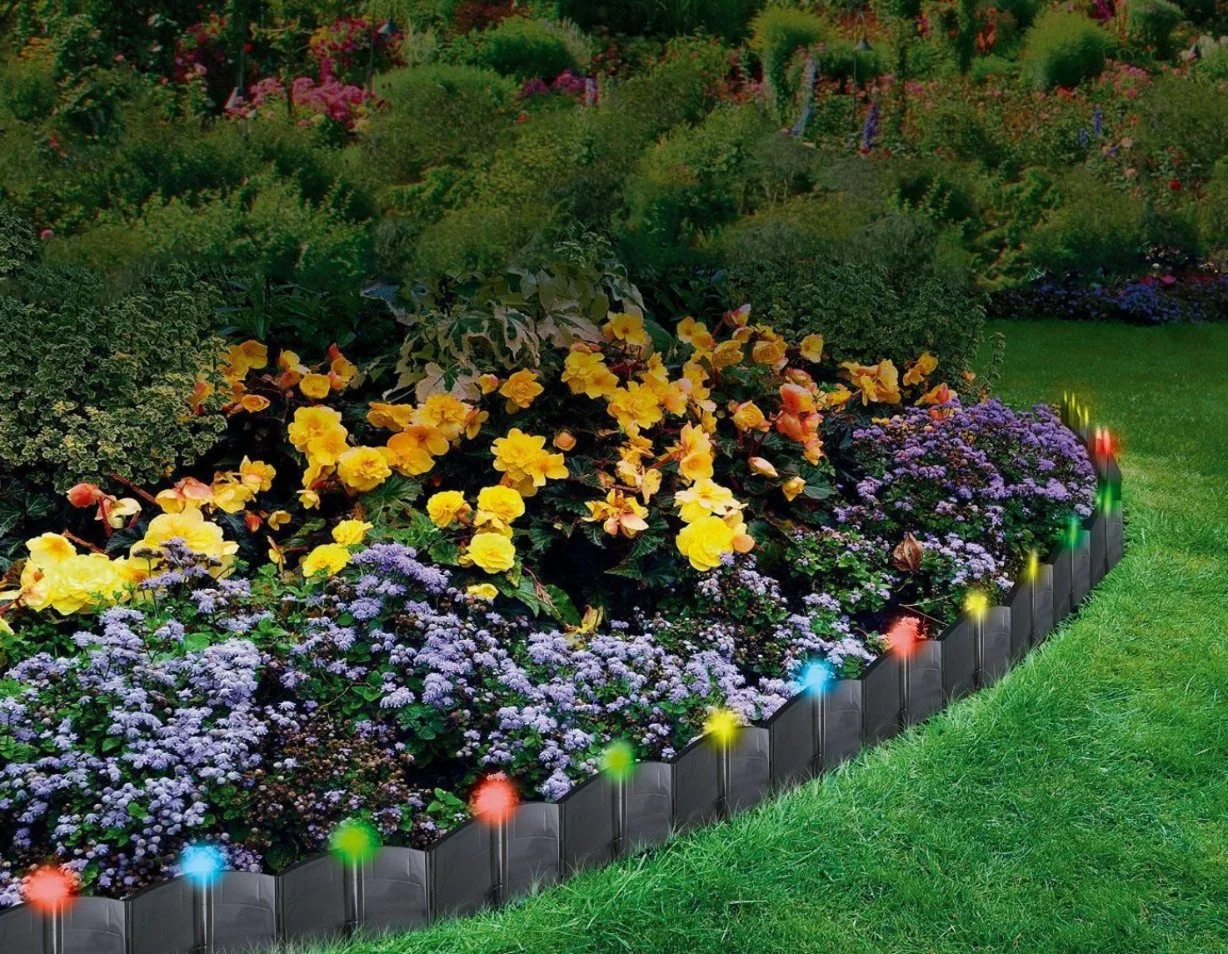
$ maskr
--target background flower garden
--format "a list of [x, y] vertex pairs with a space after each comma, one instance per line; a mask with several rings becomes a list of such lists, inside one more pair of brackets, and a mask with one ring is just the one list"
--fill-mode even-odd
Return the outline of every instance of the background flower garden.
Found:
[[369, 3], [361, 12], [244, 2], [129, 9], [17, 2], [5, 16], [0, 242], [0, 544], [7, 566], [0, 604], [0, 727], [0, 905], [19, 902], [24, 876], [49, 861], [72, 871], [88, 891], [121, 897], [171, 874], [186, 844], [219, 842], [233, 868], [277, 871], [318, 850], [341, 820], [369, 820], [386, 842], [425, 847], [467, 817], [474, 784], [502, 771], [529, 797], [556, 799], [595, 772], [609, 743], [627, 741], [639, 757], [670, 757], [724, 709], [746, 722], [771, 716], [816, 661], [852, 677], [884, 651], [893, 627], [936, 636], [972, 593], [1000, 596], [1033, 555], [1045, 553], [1094, 507], [1095, 473], [1081, 445], [1047, 406], [1014, 410], [992, 397], [995, 372], [971, 373], [986, 311], [1120, 311], [1144, 323], [1215, 317], [1224, 237], [1222, 148], [1228, 117], [1215, 10], [1156, 3], [1132, 7], [754, 4], [666, 5], [642, 21], [597, 4]]

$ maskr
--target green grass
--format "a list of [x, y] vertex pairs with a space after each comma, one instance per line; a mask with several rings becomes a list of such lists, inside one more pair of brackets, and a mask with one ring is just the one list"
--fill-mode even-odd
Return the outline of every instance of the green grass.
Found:
[[333, 954], [409, 954], [413, 952], [841, 952], [1220, 952], [1228, 950], [1228, 512], [1228, 327], [1147, 328], [1043, 323], [999, 326], [1010, 342], [1001, 394], [1015, 404], [1054, 399], [1073, 388], [1123, 437], [1128, 554], [1073, 621], [996, 686], [830, 775], [725, 824], [674, 841], [665, 849], [571, 881], [499, 913], [440, 925], [427, 932], [323, 949]]

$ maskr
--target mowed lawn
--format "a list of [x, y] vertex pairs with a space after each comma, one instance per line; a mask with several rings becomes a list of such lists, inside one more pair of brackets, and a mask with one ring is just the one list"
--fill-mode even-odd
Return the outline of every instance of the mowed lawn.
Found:
[[577, 878], [499, 913], [438, 926], [427, 932], [326, 949], [332, 954], [408, 954], [412, 952], [838, 952], [842, 954], [897, 952], [1228, 952], [1228, 346], [1228, 326], [1151, 329], [1087, 324], [1036, 323], [995, 325], [1008, 338], [1007, 367], [998, 392], [1013, 403], [1053, 400], [1074, 389], [1122, 439], [1128, 528], [1126, 558], [1065, 627], [1003, 682], [830, 775], [724, 824], [677, 840], [658, 852]]

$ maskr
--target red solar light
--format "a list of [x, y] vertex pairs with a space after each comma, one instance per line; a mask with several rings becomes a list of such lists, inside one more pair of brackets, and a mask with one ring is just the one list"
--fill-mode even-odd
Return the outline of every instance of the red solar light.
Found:
[[63, 909], [72, 896], [76, 886], [76, 880], [73, 875], [57, 867], [47, 866], [34, 871], [24, 880], [23, 893], [26, 901], [42, 914], [51, 914]]
[[489, 824], [500, 824], [508, 819], [518, 803], [518, 797], [514, 787], [508, 778], [500, 773], [486, 778], [475, 790], [471, 803], [472, 809], [476, 817]]
[[924, 638], [924, 634], [921, 622], [916, 616], [899, 616], [888, 626], [885, 636], [887, 647], [890, 652], [902, 658], [909, 658], [915, 651], [917, 643]]

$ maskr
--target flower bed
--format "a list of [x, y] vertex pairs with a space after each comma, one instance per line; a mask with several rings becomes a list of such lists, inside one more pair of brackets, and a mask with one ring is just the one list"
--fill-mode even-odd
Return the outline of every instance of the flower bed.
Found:
[[1, 620], [13, 623], [0, 695], [6, 764], [0, 775], [0, 835], [13, 843], [0, 868], [0, 904], [19, 901], [22, 878], [36, 866], [55, 860], [98, 895], [122, 896], [173, 874], [184, 846], [204, 839], [222, 845], [231, 868], [277, 872], [320, 849], [341, 820], [364, 818], [386, 843], [424, 849], [465, 821], [472, 787], [494, 771], [507, 774], [523, 795], [558, 800], [598, 770], [612, 743], [625, 742], [636, 759], [674, 759], [717, 717], [735, 725], [773, 718], [816, 670], [852, 678], [878, 665], [894, 632], [937, 637], [971, 593], [987, 603], [1003, 597], [1028, 560], [1092, 513], [1097, 481], [1088, 453], [1048, 407], [1018, 413], [995, 401], [963, 403], [924, 354], [908, 367], [825, 363], [817, 335], [791, 344], [738, 309], [712, 331], [687, 319], [674, 339], [633, 314], [557, 335], [532, 368], [497, 374], [478, 366], [417, 381], [413, 402], [370, 401], [359, 371], [335, 350], [317, 367], [251, 342], [231, 349], [218, 379], [203, 379], [191, 401], [203, 414], [208, 390], [224, 387], [231, 434], [211, 481], [188, 474], [161, 491], [116, 481], [131, 497], [83, 484], [68, 492], [78, 517], [71, 533], [36, 536]]

